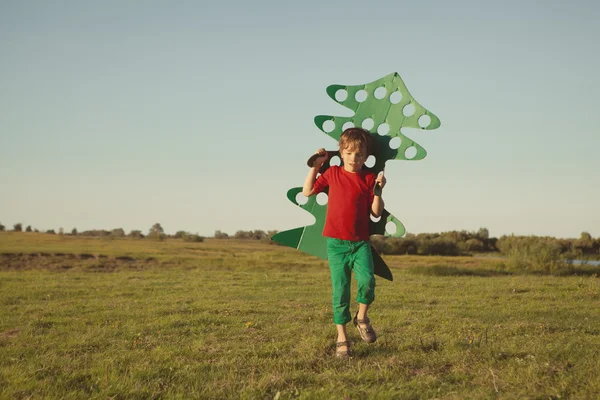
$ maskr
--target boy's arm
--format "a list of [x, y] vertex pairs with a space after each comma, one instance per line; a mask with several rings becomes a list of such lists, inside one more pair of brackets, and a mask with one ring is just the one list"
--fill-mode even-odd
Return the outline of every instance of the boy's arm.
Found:
[[318, 172], [323, 164], [327, 159], [328, 155], [325, 149], [321, 148], [314, 154], [319, 154], [323, 156], [317, 158], [314, 163], [312, 167], [310, 168], [306, 178], [304, 182], [302, 192], [304, 196], [308, 197], [314, 195], [314, 185]]
[[377, 177], [375, 183], [374, 193], [374, 197], [371, 209], [371, 212], [374, 217], [379, 217], [382, 215], [384, 208], [384, 202], [381, 196], [382, 194], [382, 190], [386, 183], [386, 180], [382, 170]]
[[303, 189], [302, 192], [304, 196], [308, 197], [313, 195], [314, 193], [314, 185], [319, 168], [313, 167], [309, 169], [309, 171], [303, 185]]
[[371, 212], [374, 217], [380, 217], [384, 209], [384, 202], [381, 196], [380, 196], [375, 195], [374, 198], [371, 209]]

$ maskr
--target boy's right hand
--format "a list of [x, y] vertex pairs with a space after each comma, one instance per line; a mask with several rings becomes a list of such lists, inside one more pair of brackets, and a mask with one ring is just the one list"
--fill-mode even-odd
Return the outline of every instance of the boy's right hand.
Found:
[[308, 166], [312, 168], [319, 168], [326, 162], [328, 158], [328, 154], [326, 150], [324, 148], [320, 148], [313, 156], [311, 156], [307, 162]]

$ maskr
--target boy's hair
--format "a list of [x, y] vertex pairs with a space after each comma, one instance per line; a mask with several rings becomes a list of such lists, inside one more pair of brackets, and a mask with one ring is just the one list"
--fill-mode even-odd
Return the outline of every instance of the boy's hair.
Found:
[[372, 141], [371, 136], [367, 131], [361, 128], [354, 127], [345, 130], [342, 134], [339, 141], [339, 147], [340, 151], [346, 148], [351, 148], [360, 147], [364, 146], [367, 152], [367, 156], [371, 154], [371, 146]]

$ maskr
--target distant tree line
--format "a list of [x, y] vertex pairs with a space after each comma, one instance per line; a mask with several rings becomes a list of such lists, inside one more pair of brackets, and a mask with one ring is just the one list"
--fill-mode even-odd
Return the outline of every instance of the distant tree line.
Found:
[[232, 236], [219, 230], [215, 231], [213, 238], [218, 239], [228, 239], [230, 238], [248, 240], [271, 240], [269, 239], [279, 231], [273, 230], [268, 231], [258, 230], [253, 230], [249, 231], [239, 230]]
[[[476, 231], [453, 231], [438, 233], [406, 234], [404, 237], [398, 238], [376, 235], [371, 238], [371, 242], [379, 253], [391, 255], [432, 255], [455, 256], [488, 253], [498, 253], [506, 255], [518, 248], [526, 252], [528, 247], [532, 253], [538, 251], [540, 247], [551, 246], [559, 257], [573, 259], [589, 257], [600, 257], [600, 238], [595, 239], [587, 232], [582, 232], [580, 238], [574, 239], [560, 239], [549, 237], [504, 235], [499, 238], [491, 237], [487, 228], [481, 228]], [[232, 236], [217, 229], [212, 237], [219, 239], [269, 240], [277, 231], [253, 230], [249, 231], [239, 230]]]
[[[190, 242], [202, 242], [205, 238], [199, 235], [183, 231], [179, 231], [172, 235], [165, 234], [164, 230], [160, 223], [154, 223], [145, 236], [141, 230], [131, 230], [127, 235], [123, 228], [118, 228], [110, 230], [98, 229], [100, 230], [88, 230], [80, 232], [75, 228], [72, 229], [70, 233], [65, 233], [63, 228], [59, 228], [58, 235], [64, 235], [88, 237], [121, 238], [127, 237], [137, 239], [149, 239], [162, 241], [168, 238], [182, 239], [182, 240]], [[23, 232], [22, 223], [13, 224], [13, 231], [18, 232]], [[31, 226], [27, 226], [25, 230], [27, 232], [40, 232], [36, 229], [32, 230]], [[43, 232], [47, 234], [56, 234], [55, 230], [51, 229]], [[0, 232], [5, 231], [6, 227], [0, 223]]]
[[456, 256], [466, 254], [492, 252], [497, 251], [496, 244], [497, 238], [489, 238], [489, 233], [486, 228], [482, 228], [475, 232], [461, 231], [454, 231], [438, 233], [406, 234], [404, 237], [398, 238], [383, 236], [376, 236], [372, 237], [372, 243], [376, 250], [382, 254], [405, 255], [439, 255]]
[[574, 239], [562, 239], [550, 237], [504, 235], [499, 238], [489, 237], [487, 228], [482, 228], [477, 232], [453, 231], [441, 233], [408, 234], [401, 238], [393, 238], [381, 236], [376, 236], [372, 238], [373, 245], [380, 253], [387, 254], [443, 255], [451, 256], [498, 252], [505, 255], [517, 248], [522, 249], [530, 248], [533, 252], [541, 244], [552, 247], [557, 255], [574, 259], [589, 256], [600, 256], [600, 238], [593, 239], [588, 232], [582, 232], [580, 238]]
[[[17, 223], [13, 225], [13, 231], [18, 232], [22, 232], [23, 230], [23, 224], [21, 223]], [[35, 230], [29, 225], [25, 228], [25, 232], [39, 232], [36, 228]], [[0, 223], [0, 232], [2, 232], [6, 231], [6, 227], [4, 225]]]
[[[536, 262], [526, 259], [525, 254], [530, 256], [545, 254], [540, 263], [545, 259], [567, 259], [600, 258], [600, 238], [594, 238], [587, 232], [582, 232], [579, 238], [567, 239], [548, 237], [504, 235], [499, 238], [490, 237], [488, 228], [481, 228], [476, 231], [453, 231], [438, 233], [407, 234], [403, 237], [397, 238], [376, 235], [371, 238], [372, 244], [379, 253], [386, 255], [439, 255], [448, 256], [471, 255], [481, 253], [499, 253], [510, 258], [519, 259], [521, 263], [530, 264]], [[154, 223], [146, 235], [140, 230], [131, 230], [128, 234], [121, 228], [109, 230], [89, 230], [80, 232], [74, 227], [69, 235], [76, 236], [118, 238], [150, 239], [162, 241], [168, 238], [179, 239], [191, 242], [202, 242], [204, 237], [184, 231], [178, 231], [173, 235], [166, 234], [160, 223]], [[227, 239], [258, 240], [276, 244], [269, 239], [279, 231], [273, 230], [238, 230], [232, 236], [218, 229], [214, 234], [213, 239]], [[23, 223], [13, 224], [13, 231], [23, 232]], [[39, 232], [30, 226], [25, 227], [25, 232]], [[0, 223], [0, 231], [5, 231], [6, 227]], [[55, 230], [48, 230], [44, 233], [56, 234]], [[64, 229], [60, 228], [58, 234], [64, 235]]]

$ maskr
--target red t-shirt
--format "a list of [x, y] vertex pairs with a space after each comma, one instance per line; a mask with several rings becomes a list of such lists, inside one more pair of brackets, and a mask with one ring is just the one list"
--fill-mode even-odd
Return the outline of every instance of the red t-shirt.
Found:
[[328, 199], [328, 206], [323, 236], [345, 240], [356, 241], [369, 240], [369, 225], [371, 208], [374, 196], [373, 189], [375, 185], [376, 175], [371, 172], [362, 171], [355, 173], [347, 172], [342, 166], [332, 166], [316, 179], [313, 189], [315, 194], [322, 192], [329, 186]]

